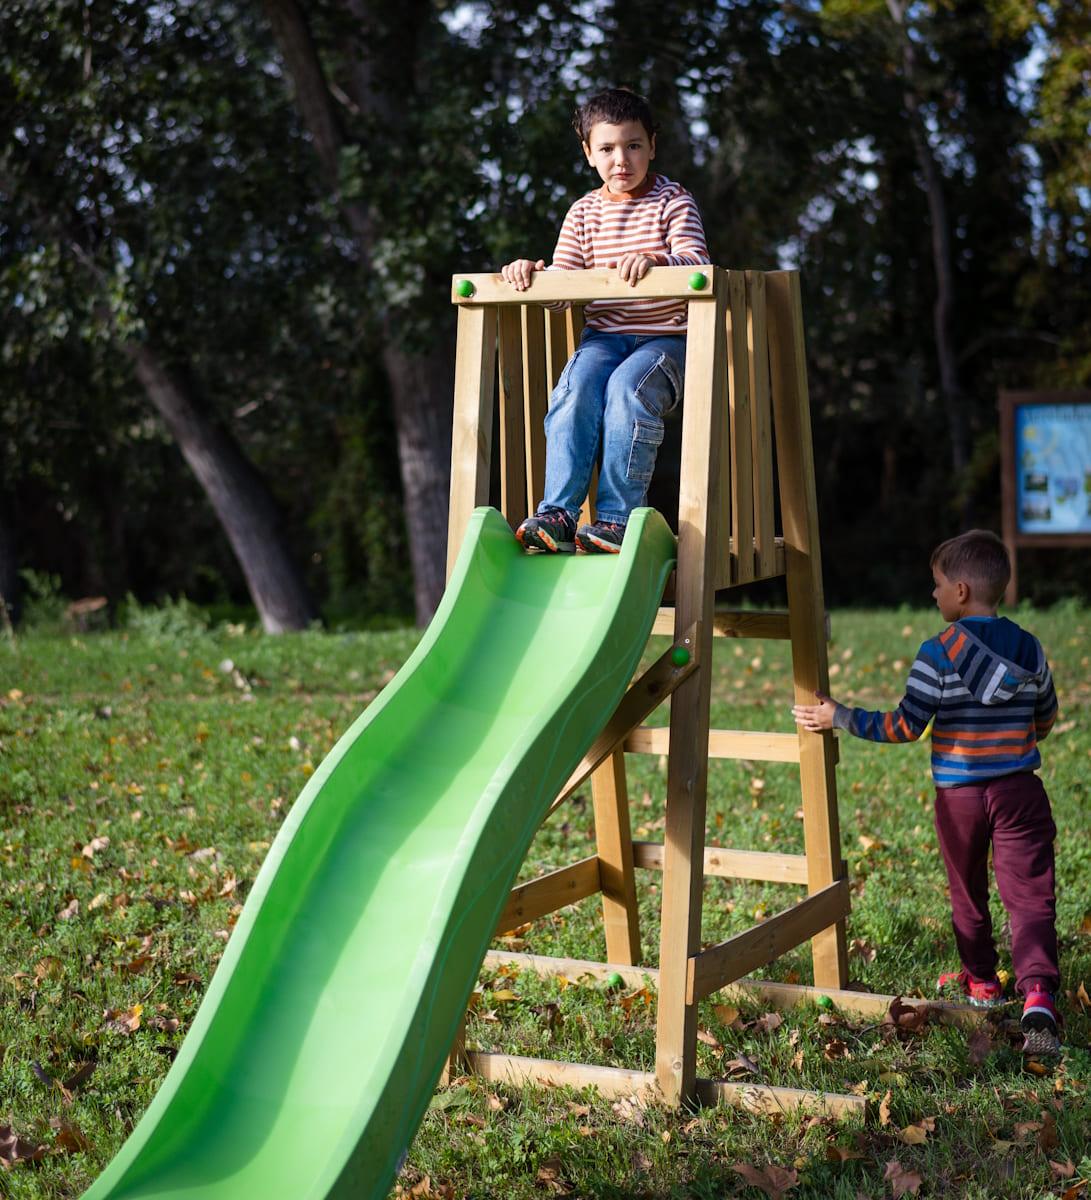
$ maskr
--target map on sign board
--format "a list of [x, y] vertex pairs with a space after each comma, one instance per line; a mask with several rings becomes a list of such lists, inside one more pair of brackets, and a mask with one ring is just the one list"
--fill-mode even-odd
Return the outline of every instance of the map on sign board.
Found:
[[1015, 406], [1015, 459], [1017, 466], [1017, 525], [1021, 533], [1066, 534], [1091, 533], [1091, 404], [1024, 404]]

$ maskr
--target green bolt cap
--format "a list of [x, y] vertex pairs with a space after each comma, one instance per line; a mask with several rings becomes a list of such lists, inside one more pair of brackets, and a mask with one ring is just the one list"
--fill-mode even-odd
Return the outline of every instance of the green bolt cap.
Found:
[[612, 972], [604, 979], [605, 985], [609, 988], [619, 988], [624, 982], [621, 975], [617, 972]]
[[683, 646], [678, 646], [672, 649], [671, 656], [672, 663], [677, 667], [685, 667], [690, 661], [691, 655], [689, 650]]
[[473, 296], [476, 290], [474, 284], [469, 279], [464, 279], [459, 281], [456, 287], [456, 291], [459, 296], [464, 298], [468, 298]]
[[708, 283], [708, 277], [702, 272], [694, 272], [689, 276], [688, 285], [691, 290], [700, 291], [707, 287]]
[[824, 995], [820, 995], [815, 999], [815, 1003], [820, 1009], [829, 1010], [833, 1008], [834, 1004], [830, 996]]

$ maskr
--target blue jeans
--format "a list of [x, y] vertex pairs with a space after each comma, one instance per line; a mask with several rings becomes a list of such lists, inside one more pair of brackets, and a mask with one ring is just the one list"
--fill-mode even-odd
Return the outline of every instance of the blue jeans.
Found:
[[632, 510], [644, 503], [664, 431], [663, 417], [681, 401], [686, 347], [685, 335], [639, 335], [605, 332], [588, 328], [554, 388], [545, 419], [546, 457], [544, 496], [538, 511], [561, 507], [576, 520], [589, 488], [593, 467], [598, 460], [600, 468], [596, 498], [596, 519], [625, 525]]

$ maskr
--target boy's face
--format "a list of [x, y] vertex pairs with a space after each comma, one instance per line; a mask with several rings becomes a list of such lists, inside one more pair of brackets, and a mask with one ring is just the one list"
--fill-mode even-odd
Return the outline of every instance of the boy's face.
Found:
[[933, 568], [934, 589], [932, 594], [944, 620], [950, 622], [960, 618], [967, 599], [969, 590], [965, 582], [950, 580], [939, 568]]
[[583, 146], [586, 159], [596, 170], [611, 193], [619, 194], [635, 191], [646, 179], [650, 162], [655, 156], [655, 138], [649, 135], [640, 121], [627, 121], [620, 124], [598, 122], [593, 125]]

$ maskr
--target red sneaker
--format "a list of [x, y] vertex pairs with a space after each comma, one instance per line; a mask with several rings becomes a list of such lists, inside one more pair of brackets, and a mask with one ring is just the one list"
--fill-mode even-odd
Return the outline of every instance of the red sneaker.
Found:
[[1060, 1055], [1061, 1045], [1059, 1034], [1060, 1019], [1051, 993], [1042, 991], [1029, 991], [1026, 996], [1020, 1024], [1025, 1038], [1022, 1054], [1034, 1057], [1055, 1057]]
[[1003, 986], [998, 978], [983, 981], [973, 978], [967, 969], [963, 968], [959, 971], [941, 974], [937, 982], [937, 991], [942, 994], [954, 994], [956, 999], [966, 999], [972, 1006], [987, 1008], [998, 1007], [1004, 1003]]

